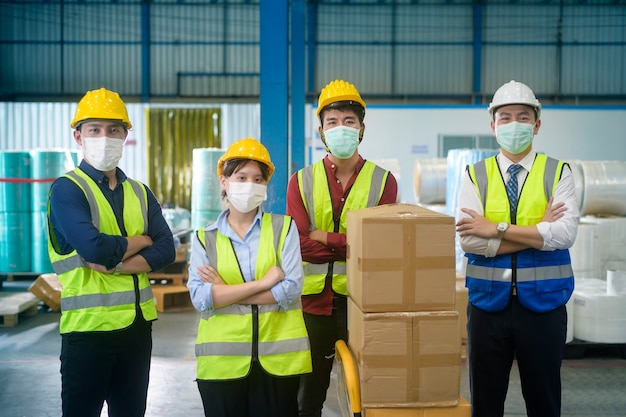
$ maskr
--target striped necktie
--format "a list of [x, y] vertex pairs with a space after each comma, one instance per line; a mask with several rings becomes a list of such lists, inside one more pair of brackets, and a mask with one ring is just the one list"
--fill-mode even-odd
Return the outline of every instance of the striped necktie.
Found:
[[511, 218], [514, 219], [516, 213], [518, 201], [518, 186], [517, 175], [522, 168], [522, 166], [518, 164], [514, 164], [509, 167], [507, 171], [509, 174], [509, 179], [506, 184], [506, 188], [509, 201], [510, 202]]

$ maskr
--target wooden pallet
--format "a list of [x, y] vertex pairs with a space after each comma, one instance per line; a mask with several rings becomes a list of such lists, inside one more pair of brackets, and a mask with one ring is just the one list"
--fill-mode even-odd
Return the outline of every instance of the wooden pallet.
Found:
[[193, 309], [188, 288], [186, 286], [176, 285], [163, 285], [161, 286], [153, 286], [152, 289], [156, 306], [157, 312], [172, 312], [189, 310]]
[[29, 292], [5, 292], [0, 294], [0, 327], [11, 327], [17, 325], [20, 318], [33, 316], [37, 314], [39, 300], [36, 296]]
[[150, 280], [150, 284], [154, 286], [169, 285], [183, 286], [186, 285], [187, 279], [187, 273], [176, 274], [154, 273], [148, 273], [148, 279]]

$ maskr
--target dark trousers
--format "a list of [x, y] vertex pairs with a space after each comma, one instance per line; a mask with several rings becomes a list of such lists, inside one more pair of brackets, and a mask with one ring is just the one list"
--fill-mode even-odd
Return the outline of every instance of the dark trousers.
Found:
[[299, 381], [299, 376], [279, 377], [267, 374], [261, 367], [257, 361], [253, 361], [250, 372], [246, 377], [236, 380], [214, 381], [197, 380], [198, 386], [203, 404], [205, 417], [296, 417], [298, 413], [297, 396]]
[[334, 359], [335, 349], [335, 342], [339, 339], [347, 340], [347, 298], [343, 296], [335, 296], [333, 308], [331, 316], [323, 316], [304, 313], [304, 317], [310, 341], [312, 361], [312, 373], [302, 375], [300, 379], [300, 387], [298, 395], [299, 417], [320, 417], [330, 382], [330, 376]]
[[109, 417], [141, 417], [145, 415], [152, 345], [152, 323], [139, 318], [128, 329], [106, 332], [72, 333], [62, 335], [61, 364], [62, 388], [62, 407], [63, 417], [99, 417], [105, 400], [107, 401]]
[[560, 371], [567, 331], [567, 314], [565, 305], [547, 313], [538, 313], [530, 311], [522, 306], [515, 295], [504, 311], [490, 313], [476, 308], [470, 303], [468, 307], [468, 357], [472, 411], [472, 417], [502, 417], [504, 413], [504, 405], [508, 389], [510, 372], [514, 358], [516, 358], [520, 376], [522, 392], [529, 417], [559, 417], [561, 410], [561, 378]]

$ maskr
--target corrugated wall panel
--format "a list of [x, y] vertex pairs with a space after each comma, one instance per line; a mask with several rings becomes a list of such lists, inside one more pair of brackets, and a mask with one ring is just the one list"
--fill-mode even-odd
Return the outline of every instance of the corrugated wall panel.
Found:
[[[0, 104], [0, 120], [6, 121], [0, 125], [0, 150], [63, 149], [79, 150], [79, 146], [75, 143], [70, 125], [76, 108], [76, 103], [41, 103], [5, 102]], [[145, 112], [149, 105], [128, 102], [127, 106], [129, 117], [133, 124], [133, 128], [129, 133], [120, 166], [129, 176], [145, 182], [147, 178], [146, 161], [146, 119]], [[227, 146], [238, 139], [251, 136], [260, 139], [260, 108], [258, 104], [231, 104], [220, 106], [223, 114], [222, 122], [223, 146]], [[198, 105], [183, 106], [179, 105], [158, 104], [153, 107], [207, 107]]]
[[[472, 79], [472, 72], [467, 63], [472, 61], [472, 51], [470, 46], [406, 46], [398, 47], [396, 71], [393, 79], [395, 94], [420, 95], [439, 95], [446, 94], [457, 95], [466, 94], [471, 91]], [[412, 71], [407, 71], [406, 68], [412, 68]]]
[[562, 94], [626, 94], [626, 46], [626, 7], [622, 6], [592, 7], [582, 5], [578, 7], [568, 7], [564, 9], [563, 42], [563, 69]]
[[397, 7], [397, 17], [395, 21], [394, 36], [399, 46], [396, 48], [393, 81], [394, 93], [416, 95], [440, 95], [444, 94], [457, 95], [468, 94], [472, 87], [472, 7], [448, 5], [443, 13], [441, 6], [417, 5]]
[[558, 88], [558, 51], [556, 47], [558, 32], [559, 10], [558, 4], [548, 7], [536, 7], [525, 5], [510, 5], [492, 6], [485, 7], [483, 37], [485, 43], [483, 56], [482, 93], [487, 97], [491, 97], [496, 89], [504, 83], [513, 80], [525, 82], [532, 87], [536, 94], [554, 94]]
[[[307, 3], [306, 13], [316, 12], [314, 33], [307, 33], [313, 49], [307, 46], [307, 75], [314, 79], [311, 94], [316, 94], [332, 78], [346, 78], [365, 89], [362, 94], [394, 96], [396, 100], [406, 95], [470, 96], [477, 76], [485, 100], [506, 78], [522, 77], [548, 94], [587, 95], [626, 95], [626, 6], [611, 0], [589, 2], [531, 0], [527, 1], [493, 0], [477, 3], [471, 0], [393, 1], [367, 0], [320, 0]], [[135, 98], [148, 92], [151, 99], [199, 96], [203, 100], [212, 96], [248, 100], [259, 95], [258, 75], [241, 77], [241, 73], [256, 74], [259, 70], [259, 0], [161, 0], [144, 3], [140, 0], [101, 1], [91, 0], [45, 0], [29, 2], [7, 2], [0, 2], [0, 59], [3, 63], [0, 78], [0, 95], [10, 100], [38, 98], [67, 99], [103, 85]], [[474, 51], [474, 10], [482, 10], [482, 44]], [[150, 74], [142, 74], [143, 41], [150, 41]], [[150, 9], [150, 34], [143, 34], [144, 23], [141, 12]], [[474, 74], [474, 56], [480, 52], [479, 74]], [[178, 87], [177, 76], [179, 72], [191, 74]], [[150, 92], [142, 91], [143, 81], [150, 76]]]
[[113, 90], [122, 92], [127, 95], [139, 95], [141, 91], [141, 29], [140, 8], [135, 4], [128, 5], [120, 4], [95, 4], [68, 4], [64, 6], [63, 46], [63, 76], [64, 92], [82, 94], [87, 90], [103, 86]]

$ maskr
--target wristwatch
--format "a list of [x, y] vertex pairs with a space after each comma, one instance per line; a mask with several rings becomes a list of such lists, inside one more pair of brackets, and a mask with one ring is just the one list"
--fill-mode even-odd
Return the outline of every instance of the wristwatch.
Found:
[[509, 226], [509, 224], [505, 222], [499, 222], [497, 225], [498, 238], [503, 239], [504, 235], [504, 233], [508, 230]]
[[115, 267], [115, 269], [113, 273], [113, 275], [119, 275], [121, 272], [122, 266], [122, 262], [119, 262]]

